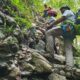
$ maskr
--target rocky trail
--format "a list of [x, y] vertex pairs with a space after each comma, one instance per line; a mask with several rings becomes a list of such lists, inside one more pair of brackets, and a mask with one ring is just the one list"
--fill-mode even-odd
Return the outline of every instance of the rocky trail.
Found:
[[[54, 57], [54, 59], [50, 53], [47, 53], [45, 47], [46, 42], [45, 41], [45, 30], [42, 28], [41, 28], [44, 21], [42, 17], [38, 16], [36, 16], [36, 23], [33, 23], [31, 28], [29, 28], [24, 34], [17, 23], [14, 18], [9, 15], [7, 15], [1, 11], [0, 12], [0, 45], [0, 80], [80, 80], [80, 69], [79, 69], [75, 67], [68, 71], [69, 70], [66, 70], [65, 62], [64, 49], [63, 39], [60, 37], [61, 38], [56, 38], [56, 47]], [[9, 25], [13, 26], [7, 31], [8, 25]]]

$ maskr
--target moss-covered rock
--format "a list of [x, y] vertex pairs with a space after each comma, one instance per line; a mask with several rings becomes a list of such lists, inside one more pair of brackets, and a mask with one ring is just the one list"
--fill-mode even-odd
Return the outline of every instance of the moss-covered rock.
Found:
[[32, 55], [32, 62], [35, 64], [33, 64], [36, 68], [35, 69], [36, 71], [41, 73], [44, 72], [42, 73], [48, 72], [52, 72], [52, 67], [50, 63], [47, 61], [49, 60], [47, 60], [42, 56], [38, 53], [37, 52], [33, 52]]

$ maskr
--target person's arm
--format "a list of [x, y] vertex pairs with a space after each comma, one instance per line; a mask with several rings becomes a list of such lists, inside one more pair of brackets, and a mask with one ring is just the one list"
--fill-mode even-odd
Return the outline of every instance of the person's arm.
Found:
[[48, 26], [46, 27], [50, 28], [54, 27], [52, 26], [55, 25], [59, 24], [59, 23], [64, 21], [65, 19], [66, 21], [66, 17], [64, 16], [62, 16], [62, 17], [58, 19], [52, 23]]

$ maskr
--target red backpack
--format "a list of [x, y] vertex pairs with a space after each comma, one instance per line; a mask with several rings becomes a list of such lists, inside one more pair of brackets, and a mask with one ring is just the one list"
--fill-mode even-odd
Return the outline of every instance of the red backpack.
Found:
[[53, 16], [56, 17], [57, 16], [57, 12], [51, 9], [52, 10], [48, 10], [48, 14], [49, 16]]

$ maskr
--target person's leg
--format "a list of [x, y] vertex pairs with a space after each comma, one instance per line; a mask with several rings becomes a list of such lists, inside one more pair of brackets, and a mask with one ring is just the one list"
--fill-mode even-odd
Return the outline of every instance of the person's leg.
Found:
[[51, 29], [47, 31], [46, 32], [46, 51], [54, 55], [54, 49], [55, 41], [55, 37], [58, 36], [62, 35], [62, 31], [61, 28], [56, 27]]

